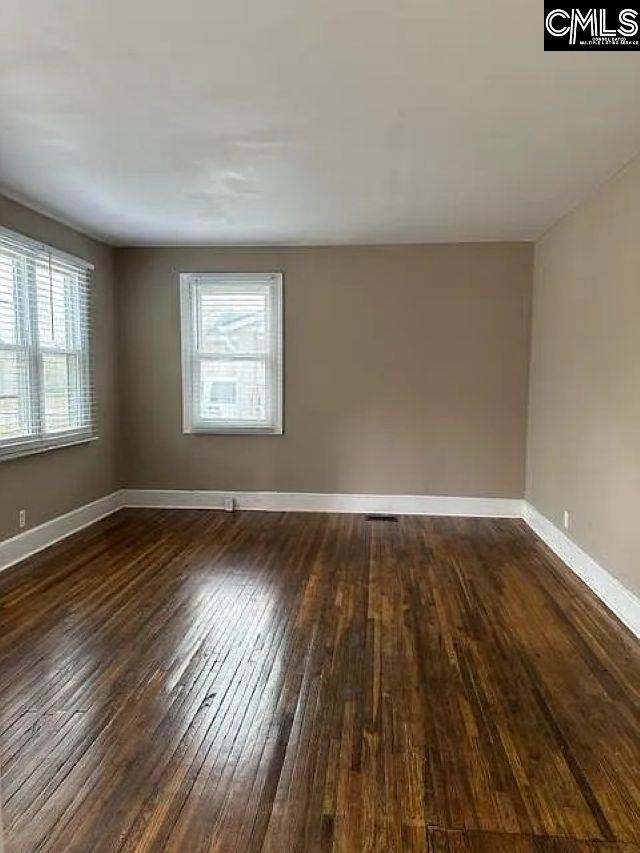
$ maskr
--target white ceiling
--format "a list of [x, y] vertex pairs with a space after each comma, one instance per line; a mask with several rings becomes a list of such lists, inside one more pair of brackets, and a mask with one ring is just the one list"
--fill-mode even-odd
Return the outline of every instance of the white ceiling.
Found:
[[197, 243], [349, 243], [532, 239], [640, 150], [640, 53], [543, 53], [543, 0], [84, 0], [3, 0], [0, 21], [0, 186], [7, 193], [118, 244]]

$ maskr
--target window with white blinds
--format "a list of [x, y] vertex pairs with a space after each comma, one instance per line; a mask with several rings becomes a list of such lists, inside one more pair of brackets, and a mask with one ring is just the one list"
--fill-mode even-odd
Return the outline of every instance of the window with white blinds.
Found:
[[252, 274], [209, 274], [184, 274], [180, 275], [182, 332], [183, 406], [185, 432], [259, 433], [282, 434], [282, 275], [278, 273]]
[[0, 229], [0, 460], [90, 439], [94, 434], [93, 400], [90, 362], [89, 291], [91, 266], [83, 261], [5, 229]]

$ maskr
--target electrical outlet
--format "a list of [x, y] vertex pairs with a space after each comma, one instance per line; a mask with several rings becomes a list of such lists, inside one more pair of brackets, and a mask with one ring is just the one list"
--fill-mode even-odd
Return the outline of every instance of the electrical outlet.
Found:
[[563, 519], [564, 528], [567, 529], [569, 528], [569, 522], [570, 524], [569, 517], [569, 513], [566, 509], [564, 512]]
[[26, 511], [27, 510], [23, 509], [19, 511], [18, 520], [18, 525], [20, 529], [23, 529], [26, 525]]
[[235, 509], [235, 499], [232, 497], [226, 497], [224, 500], [224, 507], [225, 511], [229, 512], [233, 512]]

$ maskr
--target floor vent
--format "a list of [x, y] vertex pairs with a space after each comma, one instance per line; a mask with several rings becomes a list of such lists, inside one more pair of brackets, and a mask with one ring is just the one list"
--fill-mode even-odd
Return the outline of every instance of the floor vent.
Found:
[[375, 522], [398, 522], [398, 517], [394, 515], [372, 514], [374, 515], [367, 515], [365, 518], [366, 521]]

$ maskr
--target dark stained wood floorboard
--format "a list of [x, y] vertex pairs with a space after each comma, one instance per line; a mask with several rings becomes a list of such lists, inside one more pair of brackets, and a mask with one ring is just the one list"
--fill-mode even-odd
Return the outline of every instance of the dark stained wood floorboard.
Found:
[[428, 853], [578, 853], [640, 850], [640, 646], [568, 569], [518, 520], [403, 517], [397, 523], [367, 522], [363, 516], [125, 509], [0, 576], [0, 757], [9, 853], [123, 851], [192, 852], [421, 851]]

